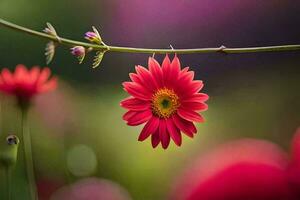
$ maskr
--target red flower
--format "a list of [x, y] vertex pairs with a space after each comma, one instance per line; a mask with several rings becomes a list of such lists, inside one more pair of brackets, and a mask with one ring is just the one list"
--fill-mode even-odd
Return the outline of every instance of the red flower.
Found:
[[135, 126], [146, 123], [138, 138], [139, 141], [143, 141], [151, 135], [153, 149], [161, 142], [163, 148], [167, 148], [170, 142], [170, 137], [174, 141], [176, 145], [180, 146], [182, 141], [181, 132], [191, 137], [197, 132], [196, 128], [193, 122], [204, 122], [204, 118], [197, 111], [205, 111], [208, 107], [204, 102], [208, 99], [208, 95], [199, 92], [203, 86], [203, 82], [198, 80], [193, 80], [194, 76], [194, 72], [187, 67], [181, 70], [180, 61], [176, 55], [171, 63], [167, 54], [161, 66], [154, 58], [150, 57], [148, 63], [149, 70], [141, 66], [136, 66], [136, 72], [129, 75], [132, 81], [123, 83], [124, 89], [132, 96], [122, 101], [121, 106], [129, 110], [124, 114], [123, 119], [126, 120], [128, 125]]
[[53, 90], [57, 87], [57, 82], [56, 78], [49, 79], [51, 72], [49, 68], [45, 68], [41, 70], [39, 67], [34, 67], [30, 70], [26, 69], [25, 65], [17, 65], [14, 73], [11, 73], [8, 69], [4, 68], [1, 72], [0, 77], [0, 91], [10, 95], [14, 95], [21, 101], [28, 101], [34, 96], [41, 93], [46, 92]]
[[252, 139], [244, 139], [222, 145], [215, 150], [204, 155], [189, 168], [178, 181], [171, 195], [170, 199], [175, 200], [250, 200], [293, 200], [300, 199], [300, 147], [300, 128], [293, 141], [292, 150], [292, 155], [291, 159], [280, 147], [270, 142]]

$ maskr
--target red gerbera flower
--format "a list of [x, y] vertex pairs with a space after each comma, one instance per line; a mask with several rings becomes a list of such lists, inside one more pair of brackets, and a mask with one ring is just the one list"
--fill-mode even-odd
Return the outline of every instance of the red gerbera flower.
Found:
[[0, 91], [10, 95], [13, 95], [17, 97], [19, 101], [27, 102], [34, 96], [40, 93], [50, 91], [55, 89], [57, 85], [57, 80], [54, 78], [49, 79], [51, 72], [49, 68], [45, 68], [41, 70], [39, 67], [34, 67], [30, 70], [26, 69], [25, 65], [17, 65], [14, 73], [12, 73], [6, 68], [2, 69], [0, 76]]
[[150, 57], [148, 61], [148, 70], [142, 66], [136, 66], [136, 73], [129, 73], [132, 82], [123, 82], [124, 89], [132, 96], [122, 101], [121, 106], [129, 110], [124, 114], [123, 119], [126, 120], [128, 125], [135, 126], [146, 123], [138, 138], [139, 141], [143, 141], [151, 135], [153, 149], [161, 142], [163, 148], [167, 148], [170, 142], [171, 137], [176, 145], [180, 146], [182, 141], [181, 132], [191, 137], [197, 132], [196, 128], [193, 122], [204, 122], [203, 117], [196, 111], [204, 111], [209, 107], [204, 102], [208, 99], [208, 95], [199, 92], [203, 86], [203, 82], [199, 80], [194, 80], [194, 72], [187, 67], [181, 70], [180, 61], [176, 55], [171, 62], [167, 54], [161, 66], [154, 58]]

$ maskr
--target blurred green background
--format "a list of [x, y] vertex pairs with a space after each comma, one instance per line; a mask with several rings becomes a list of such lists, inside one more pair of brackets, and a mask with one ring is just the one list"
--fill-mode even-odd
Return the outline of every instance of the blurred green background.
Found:
[[[183, 66], [189, 66], [196, 71], [196, 78], [204, 81], [205, 85], [204, 92], [210, 95], [209, 108], [204, 114], [206, 122], [198, 125], [198, 133], [194, 139], [184, 137], [182, 148], [173, 144], [166, 150], [159, 148], [153, 150], [149, 141], [141, 143], [136, 140], [142, 127], [128, 127], [120, 116], [126, 111], [119, 106], [119, 101], [128, 96], [122, 89], [121, 83], [129, 79], [127, 74], [134, 71], [134, 66], [140, 64], [145, 66], [150, 55], [144, 54], [110, 53], [106, 54], [100, 68], [91, 69], [92, 55], [88, 55], [84, 63], [80, 66], [66, 47], [59, 47], [53, 61], [49, 66], [59, 78], [59, 87], [57, 91], [37, 97], [30, 113], [30, 117], [35, 170], [41, 199], [49, 199], [53, 192], [60, 187], [90, 176], [112, 181], [128, 192], [126, 199], [166, 199], [170, 190], [180, 174], [195, 157], [219, 144], [232, 139], [248, 137], [272, 140], [287, 150], [293, 133], [300, 124], [300, 52], [257, 53], [228, 55], [216, 54], [180, 55]], [[0, 0], [0, 17], [15, 23], [37, 30], [42, 30], [49, 21], [61, 36], [84, 41], [83, 34], [95, 25], [100, 31], [103, 39], [107, 44], [112, 45], [152, 48], [169, 48], [170, 44], [175, 48], [216, 47], [223, 45], [230, 47], [239, 47], [296, 44], [300, 44], [300, 3], [295, 1], [226, 0], [222, 1], [196, 0], [168, 0], [164, 1], [114, 0], [54, 0], [50, 1], [30, 0]], [[45, 66], [44, 49], [46, 41], [1, 27], [0, 28], [0, 67], [14, 68], [17, 64], [22, 63], [29, 67], [36, 65]], [[10, 133], [20, 134], [20, 114], [13, 99], [1, 96], [1, 138]], [[13, 174], [13, 183], [14, 199], [27, 199], [28, 193], [24, 171], [22, 152]], [[3, 171], [1, 171], [0, 186], [0, 200], [5, 197], [5, 185]], [[154, 57], [162, 61], [161, 54]]]

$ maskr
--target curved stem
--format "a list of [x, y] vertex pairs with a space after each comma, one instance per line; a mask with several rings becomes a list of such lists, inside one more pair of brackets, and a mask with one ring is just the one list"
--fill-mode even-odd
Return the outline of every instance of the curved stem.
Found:
[[21, 106], [22, 116], [22, 132], [24, 144], [24, 152], [26, 167], [27, 178], [28, 180], [30, 192], [30, 198], [31, 200], [35, 200], [37, 199], [36, 194], [36, 188], [34, 172], [33, 164], [32, 151], [31, 142], [31, 138], [29, 130], [27, 115], [28, 115], [28, 108], [22, 107]]
[[12, 199], [11, 196], [12, 193], [10, 192], [12, 191], [11, 188], [12, 187], [11, 180], [11, 171], [9, 166], [6, 166], [5, 171], [6, 179], [7, 195], [7, 199], [10, 200]]
[[124, 47], [104, 45], [99, 45], [67, 39], [68, 38], [57, 37], [41, 32], [26, 28], [4, 20], [0, 18], [0, 25], [22, 32], [24, 32], [45, 39], [54, 41], [67, 46], [82, 46], [88, 48], [92, 48], [95, 50], [102, 50], [114, 52], [142, 53], [153, 53], [162, 54], [171, 53], [184, 54], [207, 53], [226, 53], [230, 54], [235, 53], [246, 53], [259, 52], [282, 51], [291, 51], [300, 50], [300, 44], [294, 45], [269, 46], [260, 47], [238, 48], [228, 48], [224, 46], [213, 48], [206, 48], [184, 49], [156, 49], [140, 48]]

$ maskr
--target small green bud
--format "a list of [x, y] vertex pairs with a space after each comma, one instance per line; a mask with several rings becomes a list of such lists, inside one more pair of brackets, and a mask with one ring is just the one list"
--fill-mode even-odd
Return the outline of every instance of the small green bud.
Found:
[[2, 166], [8, 167], [12, 166], [16, 163], [17, 159], [18, 146], [20, 141], [18, 137], [16, 135], [12, 135], [12, 134], [6, 137], [5, 141], [0, 143], [0, 162]]

